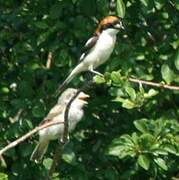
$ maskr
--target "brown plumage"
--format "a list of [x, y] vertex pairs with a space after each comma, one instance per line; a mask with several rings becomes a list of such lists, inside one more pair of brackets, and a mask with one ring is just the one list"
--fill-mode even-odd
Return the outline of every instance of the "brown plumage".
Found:
[[70, 81], [77, 75], [82, 72], [89, 71], [95, 74], [100, 75], [102, 74], [94, 70], [95, 69], [102, 64], [108, 60], [114, 48], [114, 47], [116, 40], [117, 33], [121, 31], [121, 29], [124, 29], [122, 22], [120, 17], [111, 15], [106, 17], [102, 19], [97, 28], [94, 34], [86, 43], [82, 51], [82, 55], [80, 56], [80, 60], [79, 64], [75, 67], [62, 84], [61, 84], [56, 92], [56, 95], [63, 91]]
[[112, 16], [108, 16], [102, 19], [99, 24], [95, 32], [95, 34], [99, 35], [102, 31], [103, 30], [106, 28], [110, 27], [110, 26], [115, 24], [119, 22], [120, 21], [121, 21], [120, 17], [111, 15]]

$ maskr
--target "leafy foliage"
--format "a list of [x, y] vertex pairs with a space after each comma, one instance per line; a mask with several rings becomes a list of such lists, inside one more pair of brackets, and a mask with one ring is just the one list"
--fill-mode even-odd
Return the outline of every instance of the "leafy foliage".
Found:
[[[167, 1], [163, 0], [116, 0], [116, 11], [119, 15], [124, 17], [125, 31], [119, 33], [114, 52], [109, 61], [97, 70], [104, 73], [104, 77], [94, 76], [97, 85], [87, 90], [91, 97], [88, 105], [85, 109], [85, 116], [76, 129], [70, 136], [70, 141], [64, 149], [63, 160], [54, 175], [53, 179], [107, 179], [111, 180], [120, 179], [170, 179], [179, 177], [179, 125], [178, 121], [179, 113], [179, 103], [178, 92], [162, 89], [157, 89], [129, 82], [127, 77], [133, 77], [165, 84], [172, 84], [179, 85], [179, 6], [179, 2], [174, 0]], [[109, 14], [109, 0], [70, 0], [52, 1], [48, 0], [20, 1], [5, 0], [0, 2], [1, 15], [0, 20], [0, 70], [0, 148], [4, 146], [27, 132], [40, 123], [40, 122], [57, 100], [52, 96], [58, 86], [77, 63], [81, 48], [85, 42], [93, 33], [98, 19]], [[51, 143], [43, 163], [39, 164], [29, 161], [30, 156], [36, 143], [35, 138], [31, 138], [11, 150], [6, 152], [1, 160], [1, 168], [0, 179], [41, 179], [47, 176], [48, 170], [52, 162], [52, 154], [58, 142]], [[69, 86], [74, 87], [82, 87], [89, 79], [78, 75]], [[53, 56], [50, 67], [46, 66], [50, 52]]]
[[131, 136], [127, 134], [113, 140], [113, 141], [108, 151], [108, 154], [116, 156], [121, 159], [125, 159], [129, 156], [135, 159], [134, 163], [136, 166], [136, 168], [142, 167], [143, 169], [148, 170], [150, 169], [149, 173], [154, 177], [160, 174], [165, 178], [167, 173], [163, 171], [168, 171], [172, 164], [176, 166], [178, 162], [176, 160], [179, 155], [178, 135], [179, 131], [179, 125], [174, 119], [168, 120], [163, 119], [155, 120], [142, 119], [134, 121], [135, 126], [139, 132], [133, 132]]

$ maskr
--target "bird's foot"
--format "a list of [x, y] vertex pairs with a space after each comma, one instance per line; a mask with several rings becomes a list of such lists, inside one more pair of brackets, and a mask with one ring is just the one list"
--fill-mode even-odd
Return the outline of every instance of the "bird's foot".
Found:
[[92, 70], [89, 71], [92, 73], [103, 77], [104, 75], [96, 71]]

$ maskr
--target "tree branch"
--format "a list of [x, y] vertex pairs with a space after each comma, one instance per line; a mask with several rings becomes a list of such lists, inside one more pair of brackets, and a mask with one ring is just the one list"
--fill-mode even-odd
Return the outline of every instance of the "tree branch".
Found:
[[48, 122], [50, 123], [43, 124], [38, 126], [27, 133], [14, 141], [10, 143], [2, 149], [0, 151], [0, 156], [5, 152], [10, 149], [16, 146], [31, 136], [42, 129], [47, 128], [45, 127], [51, 126], [57, 124], [62, 124], [65, 122]]
[[95, 83], [93, 81], [89, 81], [87, 84], [77, 91], [75, 95], [73, 96], [67, 105], [65, 110], [64, 117], [64, 131], [62, 137], [62, 139], [58, 142], [60, 142], [58, 147], [57, 148], [53, 157], [53, 161], [49, 171], [49, 174], [47, 179], [51, 179], [52, 176], [55, 171], [56, 168], [60, 162], [63, 152], [64, 146], [68, 140], [68, 116], [70, 107], [72, 103], [81, 91], [82, 91], [88, 88]]
[[142, 84], [143, 84], [155, 87], [160, 88], [168, 89], [173, 90], [177, 90], [178, 91], [179, 90], [179, 86], [175, 86], [162, 84], [149, 81], [142, 80], [134, 78], [129, 77], [131, 78], [127, 79], [131, 82]]
[[64, 131], [62, 137], [63, 138], [58, 141], [60, 142], [58, 147], [57, 148], [53, 157], [53, 161], [49, 171], [49, 175], [48, 179], [51, 179], [52, 176], [55, 171], [56, 168], [59, 163], [60, 165], [61, 156], [62, 158], [63, 150], [65, 145], [68, 140], [68, 127], [69, 129], [68, 118], [69, 110], [72, 103], [76, 98], [78, 95], [82, 90], [81, 89], [76, 92], [76, 93], [71, 99], [67, 105], [65, 110], [64, 117]]
[[52, 52], [49, 52], [48, 55], [46, 64], [46, 68], [49, 69], [51, 68], [52, 60]]

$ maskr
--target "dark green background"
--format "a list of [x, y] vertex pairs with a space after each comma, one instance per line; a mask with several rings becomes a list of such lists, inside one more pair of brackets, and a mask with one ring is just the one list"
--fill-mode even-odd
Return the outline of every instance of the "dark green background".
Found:
[[[153, 89], [152, 87], [129, 83], [126, 77], [131, 76], [142, 79], [162, 83], [179, 85], [179, 0], [117, 0], [117, 14], [124, 17], [125, 31], [119, 33], [115, 49], [109, 61], [97, 70], [105, 74], [105, 79], [96, 76], [97, 83], [106, 82], [92, 87], [86, 91], [91, 97], [88, 105], [85, 109], [85, 116], [76, 129], [71, 135], [70, 142], [66, 147], [62, 161], [54, 175], [55, 179], [90, 179], [108, 180], [125, 179], [170, 179], [178, 176], [179, 170], [179, 92], [162, 89]], [[0, 109], [0, 148], [26, 133], [39, 124], [57, 100], [52, 96], [58, 86], [77, 63], [80, 51], [86, 40], [93, 34], [97, 21], [109, 14], [109, 0], [44, 0], [22, 1], [7, 0], [0, 2]], [[43, 179], [46, 175], [51, 162], [52, 154], [57, 146], [57, 142], [53, 142], [50, 146], [43, 163], [38, 165], [28, 160], [36, 142], [34, 136], [4, 154], [5, 163], [1, 163], [0, 179], [20, 180], [31, 179]], [[81, 75], [70, 83], [69, 87], [81, 87], [86, 83]], [[45, 68], [49, 52], [52, 52], [52, 63], [50, 69]], [[17, 87], [12, 87], [12, 83], [16, 83]]]

